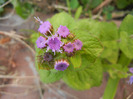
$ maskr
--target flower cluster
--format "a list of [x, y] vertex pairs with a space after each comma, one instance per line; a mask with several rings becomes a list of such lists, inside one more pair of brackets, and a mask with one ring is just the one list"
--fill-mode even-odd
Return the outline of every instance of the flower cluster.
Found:
[[[37, 18], [35, 17], [36, 20], [40, 22], [40, 25], [38, 30], [41, 34], [41, 36], [37, 39], [36, 43], [37, 47], [43, 50], [46, 49], [46, 52], [43, 54], [46, 55], [42, 58], [44, 58], [44, 62], [47, 61], [45, 62], [50, 62], [53, 57], [51, 53], [53, 52], [54, 53], [54, 58], [58, 55], [55, 55], [57, 52], [62, 53], [66, 53], [66, 57], [68, 57], [67, 54], [75, 53], [76, 51], [81, 50], [82, 46], [83, 46], [82, 42], [78, 39], [74, 39], [75, 36], [70, 31], [66, 26], [60, 25], [61, 26], [57, 29], [58, 30], [54, 32], [53, 27], [49, 21], [44, 22], [42, 21], [37, 17]], [[63, 71], [69, 66], [69, 63], [65, 60], [61, 59], [56, 61], [55, 60], [54, 69], [58, 70]], [[65, 40], [68, 42], [66, 43], [62, 42]], [[71, 43], [68, 39], [68, 38], [70, 39], [71, 37]]]
[[[132, 84], [133, 82], [133, 76], [131, 76], [129, 80], [129, 84]], [[130, 68], [129, 70], [133, 75], [133, 68]]]

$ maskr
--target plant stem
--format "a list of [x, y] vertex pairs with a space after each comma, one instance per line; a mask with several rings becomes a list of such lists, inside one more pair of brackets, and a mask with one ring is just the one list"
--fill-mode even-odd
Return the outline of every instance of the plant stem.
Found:
[[104, 92], [103, 99], [114, 99], [115, 94], [117, 90], [117, 87], [119, 82], [119, 78], [114, 79], [110, 77], [108, 80], [108, 82], [106, 86], [106, 88]]
[[[109, 77], [108, 84], [107, 82], [106, 88], [104, 92], [103, 99], [114, 99], [117, 89], [117, 88], [120, 78], [113, 78]], [[127, 58], [127, 57], [123, 52], [122, 54], [121, 52], [120, 57], [117, 63], [122, 65], [123, 67], [128, 66], [131, 61], [131, 59]]]
[[66, 0], [68, 9], [69, 14], [71, 15], [71, 13], [70, 2], [69, 0]]

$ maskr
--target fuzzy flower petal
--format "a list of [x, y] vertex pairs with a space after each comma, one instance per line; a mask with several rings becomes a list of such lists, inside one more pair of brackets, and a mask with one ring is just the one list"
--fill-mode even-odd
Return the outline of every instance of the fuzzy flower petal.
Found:
[[59, 61], [58, 60], [55, 64], [54, 69], [61, 71], [64, 71], [66, 69], [68, 69], [66, 68], [70, 65], [69, 64], [67, 61], [63, 60]]
[[70, 33], [68, 28], [65, 26], [60, 25], [60, 28], [59, 26], [57, 33], [58, 31], [59, 36], [64, 37], [66, 38]]
[[73, 44], [75, 49], [77, 50], [81, 50], [81, 49], [83, 45], [81, 41], [77, 39], [77, 41], [76, 39], [74, 43]]
[[64, 50], [64, 51], [69, 53], [73, 52], [74, 48], [72, 43], [70, 42], [68, 43], [63, 46]]
[[40, 26], [38, 30], [40, 33], [45, 34], [49, 31], [50, 31], [51, 26], [52, 26], [50, 22], [48, 21], [44, 21], [46, 22], [43, 22]]
[[132, 84], [133, 82], [133, 76], [131, 76], [129, 80], [129, 84]]
[[45, 38], [41, 36], [37, 39], [36, 43], [38, 48], [42, 48], [46, 47], [46, 38]]
[[56, 52], [61, 52], [60, 48], [62, 45], [62, 43], [59, 37], [53, 36], [54, 37], [49, 37], [47, 42], [48, 46], [47, 50], [48, 49], [49, 50], [50, 48], [53, 52], [58, 51]]
[[131, 67], [129, 71], [132, 73], [133, 73], [133, 66], [132, 69]]

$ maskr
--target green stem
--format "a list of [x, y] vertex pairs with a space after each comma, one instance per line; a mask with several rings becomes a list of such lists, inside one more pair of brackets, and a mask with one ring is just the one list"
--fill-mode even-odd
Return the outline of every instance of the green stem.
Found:
[[66, 0], [68, 9], [69, 14], [71, 15], [71, 13], [70, 2], [69, 0]]
[[106, 86], [106, 88], [104, 92], [103, 99], [114, 99], [115, 94], [117, 90], [118, 82], [119, 84], [119, 79], [118, 78], [114, 79], [113, 79], [110, 77]]
[[[110, 77], [106, 86], [106, 88], [104, 92], [103, 99], [114, 99], [117, 89], [117, 88], [120, 78], [116, 78], [114, 79]], [[123, 67], [128, 66], [128, 65], [131, 61], [131, 59], [127, 58], [126, 55], [125, 55], [122, 53], [121, 52], [120, 57], [117, 63], [122, 65]]]

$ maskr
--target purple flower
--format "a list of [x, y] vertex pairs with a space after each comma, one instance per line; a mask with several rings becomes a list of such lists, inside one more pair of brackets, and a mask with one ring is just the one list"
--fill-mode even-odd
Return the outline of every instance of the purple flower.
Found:
[[133, 76], [131, 76], [129, 80], [129, 84], [132, 84], [133, 82]]
[[36, 43], [38, 48], [42, 48], [46, 47], [46, 38], [45, 38], [42, 36], [41, 36], [37, 39]]
[[43, 58], [44, 58], [45, 61], [52, 61], [53, 59], [53, 58], [52, 54], [48, 52], [49, 53], [45, 53]]
[[78, 39], [76, 40], [75, 40], [73, 44], [75, 49], [77, 50], [81, 50], [82, 46], [83, 46], [82, 42]]
[[63, 46], [64, 50], [64, 51], [69, 53], [73, 52], [74, 48], [72, 43], [70, 42], [68, 43]]
[[54, 66], [54, 69], [61, 71], [64, 71], [66, 69], [68, 69], [66, 68], [70, 65], [69, 64], [67, 61], [63, 60], [59, 61], [57, 61]]
[[132, 69], [131, 67], [129, 71], [132, 73], [133, 73], [133, 66]]
[[41, 24], [38, 30], [39, 32], [45, 35], [48, 31], [49, 32], [52, 25], [51, 24], [49, 21], [44, 21], [46, 22], [40, 22]]
[[59, 36], [63, 37], [67, 37], [70, 33], [68, 28], [65, 26], [60, 25], [60, 28], [59, 26], [57, 33], [58, 31]]
[[55, 55], [55, 51], [60, 52], [61, 52], [60, 48], [63, 44], [60, 39], [60, 38], [53, 35], [53, 36], [48, 38], [47, 45], [48, 43], [47, 52], [50, 48], [54, 53]]

